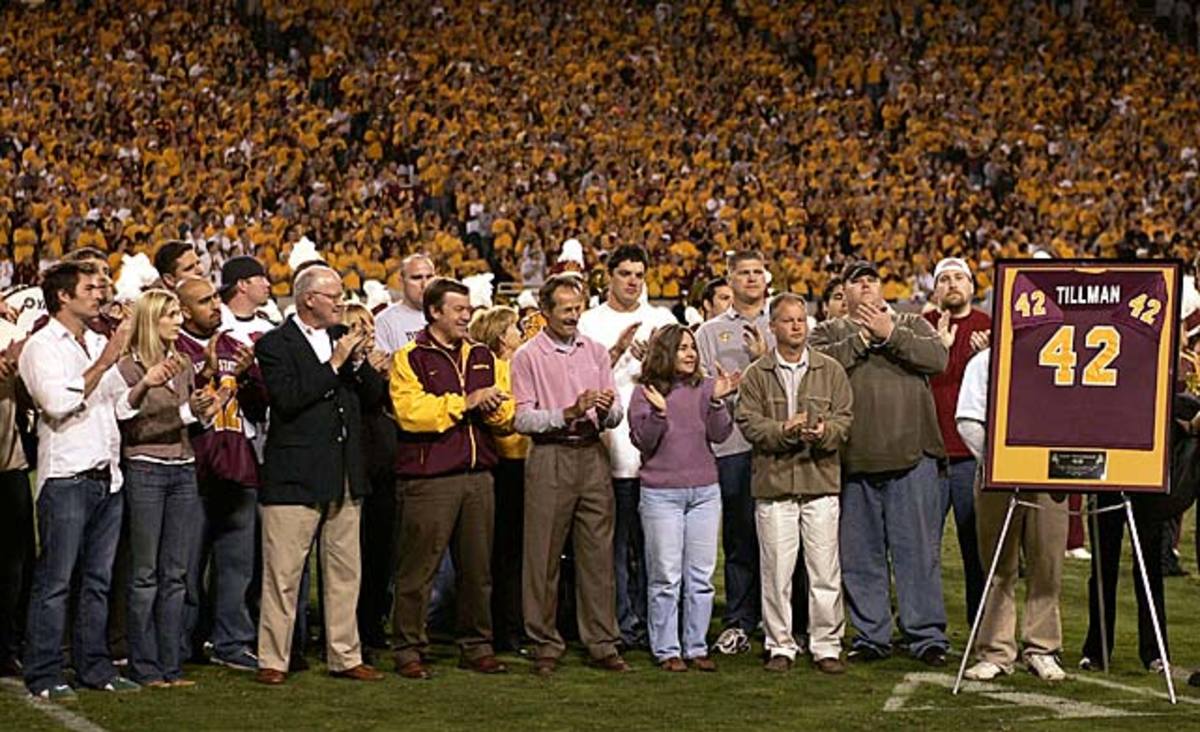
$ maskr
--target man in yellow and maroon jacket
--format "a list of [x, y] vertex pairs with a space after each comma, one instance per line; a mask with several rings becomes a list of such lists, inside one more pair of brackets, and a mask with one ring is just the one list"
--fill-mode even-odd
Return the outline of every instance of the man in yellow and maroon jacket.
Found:
[[510, 393], [497, 385], [495, 358], [486, 346], [466, 339], [471, 312], [468, 289], [457, 281], [438, 278], [427, 287], [422, 300], [428, 326], [395, 354], [389, 381], [394, 411], [400, 430], [397, 452], [398, 500], [403, 506], [397, 543], [399, 560], [395, 575], [394, 638], [397, 672], [405, 678], [424, 679], [431, 675], [421, 658], [427, 646], [426, 611], [437, 566], [449, 543], [454, 540], [458, 585], [461, 667], [483, 673], [499, 673], [508, 670], [494, 655], [490, 606], [494, 502], [491, 469], [499, 462], [491, 431], [510, 430], [515, 408]]

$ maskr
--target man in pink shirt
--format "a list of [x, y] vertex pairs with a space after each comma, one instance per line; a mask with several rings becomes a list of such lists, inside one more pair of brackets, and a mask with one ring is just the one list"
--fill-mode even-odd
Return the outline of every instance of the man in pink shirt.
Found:
[[572, 529], [579, 590], [578, 622], [580, 635], [596, 668], [618, 672], [630, 670], [616, 649], [620, 638], [616, 616], [613, 553], [614, 503], [608, 454], [599, 439], [602, 431], [617, 426], [624, 415], [616, 395], [609, 354], [602, 345], [577, 333], [578, 321], [585, 304], [585, 282], [574, 273], [551, 276], [538, 292], [547, 327], [517, 351], [512, 362], [512, 387], [516, 405], [515, 430], [531, 436], [534, 443], [526, 465], [523, 603], [526, 631], [536, 645], [534, 672], [545, 677], [553, 673], [566, 646], [556, 626], [560, 557], [568, 532]]

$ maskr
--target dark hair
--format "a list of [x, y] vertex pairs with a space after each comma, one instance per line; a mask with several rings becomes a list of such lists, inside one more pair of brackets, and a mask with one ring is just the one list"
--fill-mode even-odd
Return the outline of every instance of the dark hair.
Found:
[[154, 255], [154, 266], [161, 276], [169, 275], [174, 276], [175, 267], [179, 259], [188, 251], [193, 251], [193, 247], [187, 242], [176, 240], [171, 240], [163, 244]]
[[539, 306], [543, 312], [550, 312], [554, 305], [553, 295], [558, 289], [569, 288], [580, 294], [586, 293], [584, 281], [577, 273], [559, 273], [548, 278], [539, 290], [538, 295]]
[[607, 262], [607, 269], [609, 273], [614, 272], [619, 265], [625, 262], [630, 262], [641, 263], [645, 269], [649, 269], [649, 258], [645, 249], [637, 245], [622, 245], [614, 250], [608, 257]]
[[821, 300], [823, 304], [827, 305], [831, 300], [835, 290], [839, 287], [844, 287], [844, 281], [838, 276], [834, 276], [828, 282], [822, 293]]
[[43, 275], [42, 282], [42, 290], [46, 308], [50, 315], [55, 315], [61, 308], [60, 293], [66, 293], [73, 298], [80, 278], [84, 276], [95, 276], [99, 271], [91, 264], [85, 262], [69, 261], [64, 261], [47, 269]]
[[754, 250], [739, 250], [729, 255], [727, 259], [727, 272], [730, 276], [742, 262], [752, 260], [763, 262], [765, 265], [766, 260], [760, 251]]
[[710, 303], [714, 302], [718, 289], [722, 287], [730, 287], [728, 280], [724, 277], [718, 277], [708, 282], [702, 291], [701, 298], [701, 303]]
[[95, 247], [85, 246], [73, 250], [65, 254], [62, 258], [62, 262], [70, 262], [81, 263], [98, 260], [107, 263], [107, 255]]
[[[638, 382], [644, 386], [651, 386], [665, 396], [677, 382], [675, 364], [678, 350], [685, 336], [691, 338], [695, 345], [695, 337], [687, 326], [672, 323], [661, 327], [651, 337], [644, 357]], [[702, 370], [698, 367], [691, 376], [682, 381], [685, 385], [696, 386], [703, 380]]]
[[426, 321], [430, 322], [434, 320], [432, 312], [434, 308], [442, 308], [446, 295], [451, 293], [469, 296], [470, 292], [468, 288], [459, 281], [443, 277], [437, 277], [432, 280], [426, 288], [423, 294], [422, 307]]

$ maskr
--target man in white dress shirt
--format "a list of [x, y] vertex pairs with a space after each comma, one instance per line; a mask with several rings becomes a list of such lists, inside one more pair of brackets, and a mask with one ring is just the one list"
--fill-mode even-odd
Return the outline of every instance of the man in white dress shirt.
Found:
[[19, 373], [39, 412], [38, 479], [37, 507], [40, 551], [35, 564], [27, 628], [24, 666], [25, 684], [32, 695], [49, 700], [70, 701], [76, 696], [63, 677], [62, 644], [72, 574], [80, 563], [81, 586], [72, 648], [77, 685], [111, 691], [137, 690], [138, 685], [117, 675], [107, 648], [106, 627], [112, 570], [121, 525], [122, 479], [118, 464], [120, 440], [115, 408], [118, 399], [127, 399], [126, 383], [113, 368], [128, 341], [129, 322], [122, 324], [110, 340], [88, 328], [86, 323], [98, 317], [107, 285], [96, 269], [87, 263], [64, 262], [46, 271], [43, 283], [45, 302], [52, 319], [26, 342], [19, 360]]

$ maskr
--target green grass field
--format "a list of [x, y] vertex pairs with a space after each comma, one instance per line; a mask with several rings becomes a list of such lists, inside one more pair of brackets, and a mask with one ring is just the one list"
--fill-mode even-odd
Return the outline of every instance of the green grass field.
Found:
[[[426, 682], [407, 681], [391, 674], [383, 683], [365, 684], [330, 679], [316, 663], [311, 671], [292, 676], [283, 688], [257, 686], [248, 675], [208, 666], [188, 669], [199, 686], [185, 690], [151, 691], [119, 696], [86, 691], [70, 711], [108, 730], [187, 730], [448, 729], [720, 729], [1018, 729], [1036, 721], [1040, 729], [1067, 730], [1133, 729], [1146, 724], [1182, 730], [1200, 728], [1200, 691], [1177, 679], [1180, 703], [1173, 707], [1160, 694], [1166, 691], [1163, 678], [1144, 673], [1136, 656], [1136, 617], [1127, 556], [1122, 568], [1114, 668], [1109, 675], [1074, 672], [1086, 626], [1086, 562], [1067, 560], [1062, 605], [1066, 637], [1064, 662], [1072, 678], [1062, 684], [1048, 685], [1023, 672], [952, 697], [948, 688], [957, 666], [934, 670], [903, 657], [852, 669], [843, 677], [826, 677], [802, 663], [783, 677], [762, 672], [757, 653], [722, 660], [719, 674], [668, 674], [655, 668], [646, 652], [629, 654], [637, 672], [618, 676], [585, 668], [579, 652], [572, 653], [556, 678], [541, 681], [528, 673], [528, 663], [516, 656], [508, 657], [514, 672], [502, 677], [482, 677], [456, 669], [453, 647], [437, 647], [436, 678]], [[1184, 668], [1200, 665], [1200, 620], [1192, 612], [1200, 593], [1193, 539], [1194, 515], [1188, 512], [1181, 548], [1190, 577], [1166, 579], [1172, 661]], [[966, 642], [961, 568], [951, 522], [944, 547], [944, 584], [952, 643], [958, 652]], [[57, 730], [63, 727], [7, 687], [0, 694], [0, 729]], [[390, 659], [380, 665], [391, 671]]]

